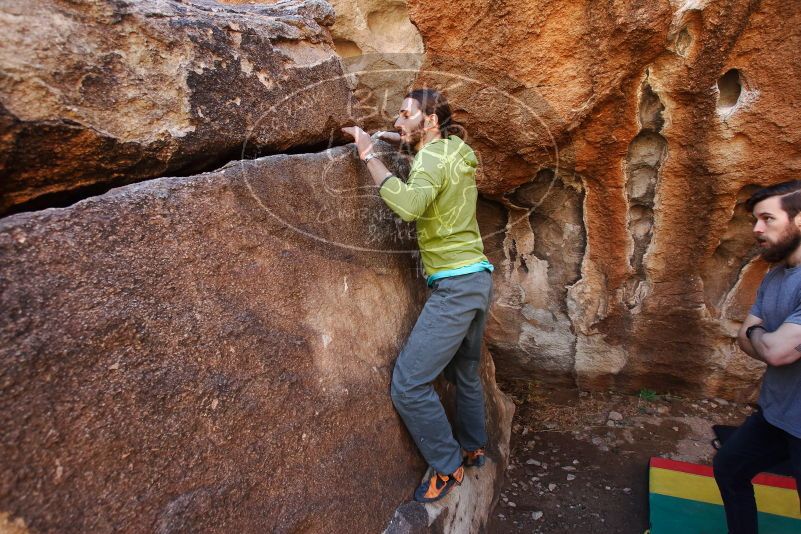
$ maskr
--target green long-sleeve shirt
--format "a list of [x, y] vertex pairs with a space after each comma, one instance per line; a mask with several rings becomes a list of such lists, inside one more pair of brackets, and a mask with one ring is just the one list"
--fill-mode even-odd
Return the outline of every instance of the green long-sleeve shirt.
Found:
[[428, 276], [470, 265], [487, 260], [483, 252], [483, 244], [476, 218], [477, 190], [475, 180], [477, 161], [474, 151], [459, 137], [451, 136], [446, 139], [437, 139], [426, 144], [414, 158], [408, 180], [404, 182], [396, 176], [389, 177], [381, 185], [379, 193], [389, 208], [405, 221], [415, 221], [418, 241], [424, 268]]

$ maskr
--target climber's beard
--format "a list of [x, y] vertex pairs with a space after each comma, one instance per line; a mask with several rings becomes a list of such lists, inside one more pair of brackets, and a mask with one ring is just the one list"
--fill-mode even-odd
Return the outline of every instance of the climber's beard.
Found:
[[757, 238], [762, 248], [761, 255], [767, 262], [774, 263], [780, 262], [788, 258], [801, 244], [801, 230], [794, 224], [790, 222], [787, 228], [780, 236], [776, 242], [771, 244], [766, 238]]
[[417, 153], [417, 147], [423, 139], [424, 133], [424, 121], [425, 117], [421, 116], [419, 123], [415, 127], [408, 131], [404, 132], [403, 128], [399, 128], [399, 132], [401, 136], [401, 141], [400, 148], [403, 153], [413, 155]]

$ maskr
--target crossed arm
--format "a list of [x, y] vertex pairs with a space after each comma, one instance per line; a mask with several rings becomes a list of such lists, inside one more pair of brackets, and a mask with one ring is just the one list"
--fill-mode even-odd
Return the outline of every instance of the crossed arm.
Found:
[[776, 331], [768, 332], [760, 327], [753, 330], [750, 340], [746, 337], [746, 331], [750, 326], [762, 324], [762, 319], [753, 315], [749, 314], [740, 329], [738, 336], [738, 344], [747, 354], [753, 358], [764, 362], [771, 366], [781, 366], [793, 363], [801, 358], [801, 325], [785, 322]]

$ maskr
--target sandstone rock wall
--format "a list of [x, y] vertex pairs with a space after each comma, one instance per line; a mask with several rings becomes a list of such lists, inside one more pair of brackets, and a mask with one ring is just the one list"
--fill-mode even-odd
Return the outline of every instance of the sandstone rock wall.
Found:
[[[389, 401], [391, 367], [425, 300], [412, 227], [399, 221], [381, 202], [353, 146], [322, 149], [343, 143], [340, 126], [376, 119], [356, 107], [363, 79], [337, 57], [329, 30], [335, 20], [330, 5], [314, 0], [265, 5], [246, 2], [123, 0], [0, 2], [0, 22], [6, 32], [0, 50], [0, 277], [0, 458], [0, 532], [374, 532], [407, 526], [439, 532], [480, 532], [484, 527], [506, 465], [513, 404], [497, 389], [490, 353], [482, 362], [491, 442], [489, 463], [454, 496], [431, 508], [405, 505], [423, 473], [423, 462]], [[370, 16], [377, 4], [362, 4], [369, 29], [382, 31], [408, 20], [401, 2], [390, 21]], [[410, 46], [421, 47], [420, 35], [411, 31]], [[448, 385], [440, 385], [445, 400], [452, 396]]]
[[[254, 4], [242, 1], [0, 1], [0, 21], [7, 33], [0, 46], [0, 213], [23, 212], [0, 220], [0, 303], [5, 312], [0, 329], [0, 421], [8, 430], [0, 442], [0, 528], [34, 531], [330, 530], [346, 523], [361, 531], [402, 529], [479, 530], [506, 457], [511, 406], [494, 385], [490, 358], [484, 369], [494, 447], [492, 468], [443, 507], [398, 507], [418, 481], [423, 466], [392, 408], [387, 393], [391, 365], [424, 299], [410, 231], [383, 207], [348, 147], [319, 152], [326, 145], [342, 143], [338, 127], [353, 120], [373, 128], [387, 128], [406, 85], [433, 84], [445, 90], [481, 159], [479, 220], [495, 271], [495, 296], [486, 341], [503, 381], [685, 392], [742, 399], [753, 397], [761, 368], [738, 350], [733, 338], [767, 266], [755, 257], [744, 201], [756, 187], [796, 177], [801, 164], [799, 144], [801, 5], [773, 0], [623, 0], [397, 1], [339, 0]], [[191, 175], [227, 162], [275, 152], [312, 152], [238, 162], [212, 173], [162, 179], [165, 174]], [[64, 208], [39, 211], [135, 181], [142, 181]]]
[[[733, 337], [767, 265], [754, 259], [749, 218], [741, 206], [754, 187], [797, 177], [801, 159], [798, 122], [801, 87], [798, 83], [801, 5], [770, 0], [571, 2], [560, 0], [515, 0], [501, 4], [487, 0], [435, 3], [409, 0], [409, 15], [423, 36], [427, 55], [416, 83], [436, 85], [448, 93], [482, 160], [479, 188], [497, 213], [495, 220], [484, 222], [487, 234], [506, 224], [496, 277], [497, 296], [488, 341], [503, 379], [577, 384], [582, 387], [648, 388], [741, 398], [752, 398], [762, 369], [737, 349]], [[519, 201], [520, 190], [542, 187], [543, 179], [553, 184], [552, 192], [537, 198], [537, 205]]]
[[[381, 531], [419, 481], [424, 465], [389, 400], [388, 387], [393, 362], [415, 320], [425, 295], [408, 232], [380, 201], [351, 146], [314, 154], [270, 157], [233, 163], [217, 172], [183, 178], [163, 178], [126, 186], [68, 207], [14, 215], [0, 221], [0, 305], [5, 312], [0, 328], [0, 423], [5, 430], [0, 441], [0, 511], [24, 523], [30, 532], [292, 532]], [[508, 454], [510, 404], [496, 388], [489, 354], [484, 370], [493, 443], [491, 466], [461, 498], [481, 501], [461, 521], [483, 523]]]
[[72, 2], [65, 0], [4, 1], [0, 1], [0, 22], [5, 37], [0, 41], [0, 150], [0, 214], [66, 204], [113, 186], [165, 175], [186, 174], [213, 169], [230, 160], [341, 141], [339, 127], [347, 118], [352, 96], [326, 27], [334, 23], [334, 12], [324, 1], [286, 2], [279, 6], [255, 5], [225, 6], [211, 0], [176, 2], [165, 0]]
[[336, 51], [342, 59], [343, 66], [355, 88], [354, 94], [357, 104], [353, 108], [353, 118], [364, 127], [371, 130], [390, 129], [404, 96], [414, 81], [424, 58], [424, 45], [420, 33], [410, 20], [406, 0], [331, 0], [336, 13], [336, 19], [331, 31]]

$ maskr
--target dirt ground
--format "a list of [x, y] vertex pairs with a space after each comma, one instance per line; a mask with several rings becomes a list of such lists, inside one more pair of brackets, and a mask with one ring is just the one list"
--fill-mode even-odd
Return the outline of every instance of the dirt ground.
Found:
[[487, 529], [490, 534], [518, 532], [549, 533], [643, 534], [648, 528], [648, 462], [652, 456], [661, 456], [684, 461], [710, 464], [714, 451], [711, 445], [713, 424], [738, 425], [752, 410], [750, 406], [727, 402], [721, 399], [688, 399], [644, 390], [638, 395], [629, 396], [609, 393], [538, 391], [511, 394], [517, 405], [511, 440], [511, 455], [500, 499], [491, 516]]

